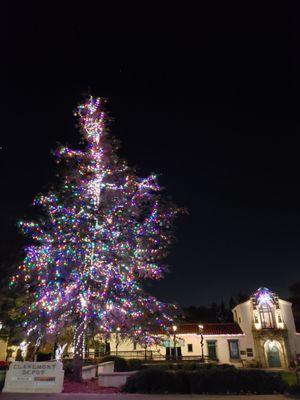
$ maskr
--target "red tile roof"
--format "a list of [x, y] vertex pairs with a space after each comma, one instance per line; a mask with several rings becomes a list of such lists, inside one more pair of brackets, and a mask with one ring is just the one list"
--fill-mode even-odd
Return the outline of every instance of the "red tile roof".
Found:
[[[203, 323], [203, 335], [238, 335], [243, 334], [243, 332], [237, 323]], [[199, 329], [198, 324], [179, 324], [176, 333], [181, 334], [199, 334]]]

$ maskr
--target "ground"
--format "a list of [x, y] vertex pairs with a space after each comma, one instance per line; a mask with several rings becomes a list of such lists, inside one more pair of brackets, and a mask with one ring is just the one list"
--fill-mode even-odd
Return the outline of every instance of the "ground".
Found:
[[116, 388], [113, 388], [99, 387], [97, 379], [93, 379], [80, 383], [73, 382], [66, 379], [64, 381], [63, 388], [63, 392], [66, 393], [105, 393], [116, 393], [120, 391], [120, 390]]
[[207, 395], [160, 395], [138, 394], [108, 393], [104, 393], [100, 394], [96, 393], [83, 393], [79, 394], [74, 393], [52, 394], [2, 394], [0, 396], [1, 400], [220, 400], [224, 398], [227, 400], [286, 400], [289, 398], [282, 395], [249, 395], [251, 396], [243, 395], [231, 396], [227, 395], [223, 396]]

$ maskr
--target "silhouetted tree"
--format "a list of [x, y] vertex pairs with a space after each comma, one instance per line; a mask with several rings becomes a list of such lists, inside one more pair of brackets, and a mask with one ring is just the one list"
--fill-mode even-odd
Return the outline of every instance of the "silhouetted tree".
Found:
[[240, 291], [235, 297], [230, 297], [228, 304], [223, 301], [222, 299], [220, 303], [213, 302], [210, 306], [197, 306], [199, 307], [193, 305], [188, 307], [183, 308], [183, 320], [186, 322], [196, 323], [201, 322], [220, 323], [233, 322], [233, 317], [232, 310], [236, 305], [241, 303], [249, 299], [249, 295], [245, 293]]
[[300, 328], [300, 280], [289, 287], [290, 296], [289, 300], [293, 303], [293, 310], [295, 321], [296, 327], [299, 332]]

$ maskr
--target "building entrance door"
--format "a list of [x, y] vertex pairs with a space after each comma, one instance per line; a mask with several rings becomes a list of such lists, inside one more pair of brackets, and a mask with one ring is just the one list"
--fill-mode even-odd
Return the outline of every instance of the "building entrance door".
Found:
[[268, 366], [271, 368], [277, 368], [281, 367], [280, 352], [278, 344], [276, 341], [269, 341], [267, 344], [267, 348], [266, 348], [268, 360]]

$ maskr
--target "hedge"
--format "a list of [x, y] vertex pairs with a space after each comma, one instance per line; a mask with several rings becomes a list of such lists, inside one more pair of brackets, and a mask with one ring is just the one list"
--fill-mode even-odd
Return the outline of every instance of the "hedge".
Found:
[[191, 371], [166, 371], [156, 368], [142, 370], [128, 378], [123, 390], [124, 392], [135, 393], [155, 393], [159, 394], [168, 393], [178, 393], [187, 394], [191, 393], [208, 394], [225, 394], [229, 393], [236, 394], [243, 393], [264, 394], [283, 393], [287, 387], [279, 374], [270, 373], [260, 370], [241, 370], [233, 368], [203, 368], [199, 370]]
[[121, 372], [138, 370], [142, 368], [142, 365], [143, 361], [139, 359], [129, 359], [127, 360], [123, 358], [115, 356], [111, 356], [109, 355], [101, 358], [101, 362], [114, 361], [114, 368], [116, 372]]
[[165, 362], [161, 363], [155, 362], [151, 364], [143, 364], [143, 367], [152, 368], [170, 371], [174, 371], [183, 370], [187, 371], [208, 369], [216, 369], [214, 368], [223, 369], [232, 369], [236, 368], [232, 365], [228, 364], [205, 363], [203, 363], [191, 361], [187, 362], [183, 362], [179, 363]]

